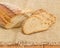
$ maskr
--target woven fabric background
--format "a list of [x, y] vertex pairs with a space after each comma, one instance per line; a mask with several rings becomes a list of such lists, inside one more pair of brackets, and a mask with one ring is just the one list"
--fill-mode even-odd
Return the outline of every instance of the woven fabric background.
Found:
[[[56, 25], [54, 29], [56, 31], [50, 30], [50, 32], [47, 32], [47, 33], [50, 33], [51, 35], [48, 35], [48, 34], [44, 33], [45, 36], [46, 36], [46, 39], [49, 42], [49, 41], [57, 41], [59, 45], [60, 44], [59, 42], [60, 42], [60, 35], [59, 34], [60, 34], [60, 0], [0, 0], [0, 2], [8, 2], [9, 3], [15, 4], [18, 5], [21, 9], [39, 9], [39, 8], [42, 8], [55, 15], [57, 17], [57, 22], [56, 22]], [[55, 48], [56, 47], [56, 48], [59, 48], [59, 46], [52, 47]], [[49, 45], [48, 46], [44, 46], [45, 48], [48, 48]], [[12, 36], [13, 36], [14, 33], [12, 33]], [[18, 41], [21, 40], [18, 38], [19, 40]], [[51, 45], [50, 48], [52, 48]], [[44, 37], [43, 39], [45, 39]], [[10, 36], [9, 37], [11, 38]], [[3, 34], [3, 32], [2, 33]], [[40, 37], [40, 38], [42, 38]], [[53, 28], [53, 27], [52, 28]], [[52, 31], [52, 32], [51, 31]], [[18, 36], [17, 37], [18, 37]], [[13, 38], [13, 37], [12, 37]], [[50, 37], [50, 38], [49, 37]], [[48, 38], [49, 38], [49, 39]], [[41, 40], [42, 41], [42, 40]], [[45, 41], [45, 40], [44, 40]], [[14, 46], [15, 47], [15, 46]], [[6, 48], [7, 48], [7, 47]]]

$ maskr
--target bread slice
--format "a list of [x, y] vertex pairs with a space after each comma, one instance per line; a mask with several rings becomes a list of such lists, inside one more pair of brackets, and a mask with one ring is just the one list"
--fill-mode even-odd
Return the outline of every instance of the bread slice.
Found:
[[33, 12], [32, 16], [35, 16], [39, 18], [44, 22], [49, 24], [51, 26], [54, 22], [55, 24], [56, 19], [57, 18], [53, 15], [42, 9], [40, 9], [36, 10], [35, 12]]
[[36, 33], [37, 32], [47, 30], [49, 27], [49, 25], [43, 22], [38, 18], [33, 16], [33, 17], [28, 18], [24, 23], [23, 28], [23, 32], [26, 34]]
[[12, 28], [16, 26], [16, 27], [20, 26], [15, 24], [19, 24], [17, 23], [22, 22], [25, 18], [26, 20], [26, 16], [22, 13], [18, 14], [16, 14], [11, 10], [9, 8], [2, 4], [0, 4], [0, 26], [7, 28]]

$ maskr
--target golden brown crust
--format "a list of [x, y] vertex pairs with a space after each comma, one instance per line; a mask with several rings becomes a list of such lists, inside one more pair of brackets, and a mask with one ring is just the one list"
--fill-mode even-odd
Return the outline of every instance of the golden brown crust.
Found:
[[7, 24], [8, 22], [4, 17], [0, 15], [0, 18], [3, 23], [4, 21], [4, 24]]
[[10, 17], [12, 17], [16, 15], [14, 12], [4, 5], [2, 4], [0, 4], [0, 8], [4, 13]]
[[0, 25], [6, 25], [6, 23], [1, 17], [0, 15]]
[[9, 8], [2, 4], [0, 4], [0, 23], [3, 27], [7, 24], [11, 22], [10, 21], [12, 17], [16, 16], [16, 14], [11, 10]]

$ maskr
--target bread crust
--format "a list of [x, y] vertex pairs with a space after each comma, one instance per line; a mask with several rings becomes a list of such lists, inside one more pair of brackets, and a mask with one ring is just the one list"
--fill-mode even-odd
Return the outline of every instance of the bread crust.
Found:
[[[10, 9], [6, 7], [5, 5], [2, 4], [0, 4], [0, 21], [2, 21], [0, 22], [2, 25], [5, 25], [9, 23], [11, 18], [15, 16], [14, 12], [11, 11]], [[2, 23], [1, 22], [2, 22]]]

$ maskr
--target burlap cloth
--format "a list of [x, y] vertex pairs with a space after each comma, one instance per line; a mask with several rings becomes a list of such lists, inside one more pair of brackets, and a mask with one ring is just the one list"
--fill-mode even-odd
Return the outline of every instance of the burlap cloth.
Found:
[[29, 35], [24, 35], [21, 30], [21, 28], [10, 29], [8, 30], [4, 29], [0, 27], [0, 44], [13, 44], [17, 43], [23, 45], [37, 45], [48, 44], [57, 45], [55, 44], [60, 44], [60, 0], [0, 0], [2, 2], [6, 2], [18, 5], [20, 8], [24, 10], [25, 9], [38, 9], [42, 8], [55, 15], [56, 17], [56, 23], [50, 28], [49, 29], [49, 30], [42, 32], [37, 33]]

